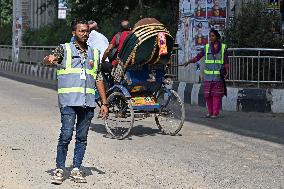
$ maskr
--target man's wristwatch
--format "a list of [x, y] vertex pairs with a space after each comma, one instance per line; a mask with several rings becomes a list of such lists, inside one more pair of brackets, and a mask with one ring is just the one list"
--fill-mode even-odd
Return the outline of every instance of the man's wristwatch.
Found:
[[104, 106], [103, 105], [107, 107], [109, 107], [109, 104], [107, 103], [103, 103], [100, 105]]

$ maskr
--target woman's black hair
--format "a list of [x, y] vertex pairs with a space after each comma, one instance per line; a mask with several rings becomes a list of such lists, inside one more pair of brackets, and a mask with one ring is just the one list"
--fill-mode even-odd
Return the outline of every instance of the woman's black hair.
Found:
[[87, 24], [88, 26], [88, 21], [85, 20], [85, 19], [77, 18], [79, 19], [74, 19], [71, 24], [72, 30], [73, 31], [75, 31], [78, 24]]
[[214, 29], [212, 29], [211, 28], [210, 33], [213, 33], [217, 38], [219, 41], [221, 38], [221, 37], [218, 31]]

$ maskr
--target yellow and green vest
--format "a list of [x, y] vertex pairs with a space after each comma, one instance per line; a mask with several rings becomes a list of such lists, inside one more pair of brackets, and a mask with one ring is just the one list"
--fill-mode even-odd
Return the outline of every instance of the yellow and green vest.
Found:
[[208, 43], [206, 46], [205, 44], [205, 63], [204, 76], [204, 80], [207, 81], [221, 81], [220, 70], [221, 69], [224, 67], [224, 57], [226, 46], [225, 44], [221, 44], [221, 49], [218, 53], [214, 54], [213, 53]]
[[[98, 63], [99, 57], [99, 50], [88, 47], [86, 60], [83, 55], [79, 53], [74, 44], [75, 43], [67, 43], [63, 45], [64, 53], [64, 57], [62, 61], [62, 66], [57, 70], [58, 88], [58, 97], [59, 107], [72, 106], [95, 107], [95, 89], [94, 91]], [[80, 76], [84, 71], [86, 78], [84, 79], [80, 78]], [[90, 60], [94, 62], [94, 66], [92, 68], [89, 64]]]

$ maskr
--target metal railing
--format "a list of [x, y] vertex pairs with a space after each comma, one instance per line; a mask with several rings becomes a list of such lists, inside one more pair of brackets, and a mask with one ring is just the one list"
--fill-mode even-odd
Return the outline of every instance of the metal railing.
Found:
[[12, 61], [12, 46], [6, 45], [0, 45], [0, 60], [5, 61]]
[[[276, 49], [254, 48], [228, 48], [229, 58], [229, 77], [228, 81], [235, 85], [243, 83], [255, 84], [258, 88], [262, 83], [269, 84], [279, 84], [284, 86], [284, 49]], [[19, 55], [19, 62], [23, 63], [34, 64], [41, 64], [43, 57], [51, 53], [52, 50], [56, 48], [55, 46], [24, 46], [20, 48]], [[178, 48], [175, 48], [171, 57], [172, 65], [169, 69], [168, 73], [176, 76], [176, 80], [179, 74], [178, 65]], [[12, 61], [12, 47], [5, 45], [0, 45], [0, 60]]]
[[[49, 54], [50, 54], [52, 50], [56, 48], [56, 46], [21, 46], [19, 50], [19, 62], [21, 63], [36, 64], [40, 64], [43, 58], [44, 57]], [[0, 45], [0, 60], [11, 61], [12, 61], [12, 46], [2, 45]]]
[[167, 74], [170, 74], [175, 76], [174, 79], [174, 80], [178, 80], [178, 50], [179, 50], [178, 48], [174, 48], [171, 56], [171, 64], [168, 69], [167, 72]]
[[229, 72], [229, 77], [228, 81], [234, 84], [239, 83], [247, 83], [256, 84], [259, 89], [261, 84], [284, 84], [284, 49], [276, 49], [254, 48], [228, 48], [229, 56], [229, 65], [230, 63]]
[[20, 47], [19, 57], [19, 61], [22, 63], [37, 64], [41, 63], [44, 57], [50, 54], [52, 50], [53, 50], [57, 47], [55, 46], [22, 46], [24, 47]]
[[[19, 62], [21, 63], [36, 64], [40, 64], [45, 56], [50, 54], [52, 50], [53, 50], [57, 47], [55, 46], [21, 46], [19, 50]], [[178, 49], [176, 48], [175, 47], [173, 53], [171, 57], [172, 66], [168, 69], [167, 73], [170, 74], [175, 75], [175, 79], [179, 78], [178, 77], [178, 69], [177, 65], [178, 61]], [[4, 45], [0, 45], [0, 60], [11, 61], [12, 61], [12, 46]]]

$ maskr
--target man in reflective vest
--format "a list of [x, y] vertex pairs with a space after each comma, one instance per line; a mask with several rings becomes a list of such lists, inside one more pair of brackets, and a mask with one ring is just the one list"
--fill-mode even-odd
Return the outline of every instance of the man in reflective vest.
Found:
[[81, 20], [75, 20], [72, 25], [72, 33], [75, 38], [75, 41], [61, 45], [54, 50], [51, 55], [45, 57], [43, 63], [49, 65], [58, 64], [57, 78], [58, 80], [58, 99], [61, 115], [61, 121], [62, 125], [57, 148], [56, 167], [52, 181], [53, 184], [61, 184], [63, 181], [63, 174], [65, 167], [65, 163], [69, 144], [72, 139], [73, 132], [76, 118], [77, 118], [76, 129], [76, 138], [73, 162], [73, 169], [71, 172], [72, 179], [76, 182], [84, 183], [86, 180], [81, 173], [80, 169], [84, 156], [87, 144], [87, 137], [92, 118], [94, 117], [95, 99], [95, 93], [98, 92], [94, 90], [95, 83], [101, 98], [102, 104], [100, 114], [105, 119], [108, 113], [108, 106], [102, 77], [99, 71], [97, 74], [97, 69], [99, 58], [99, 50], [88, 47], [87, 42], [89, 31], [88, 22]]
[[207, 118], [212, 118], [214, 119], [219, 117], [221, 106], [221, 101], [223, 96], [226, 95], [226, 89], [225, 80], [228, 74], [229, 62], [225, 44], [220, 43], [220, 34], [214, 29], [209, 32], [210, 38], [210, 44], [205, 45], [205, 48], [195, 57], [184, 64], [186, 66], [191, 63], [195, 63], [205, 56], [204, 77], [204, 95], [208, 110]]

